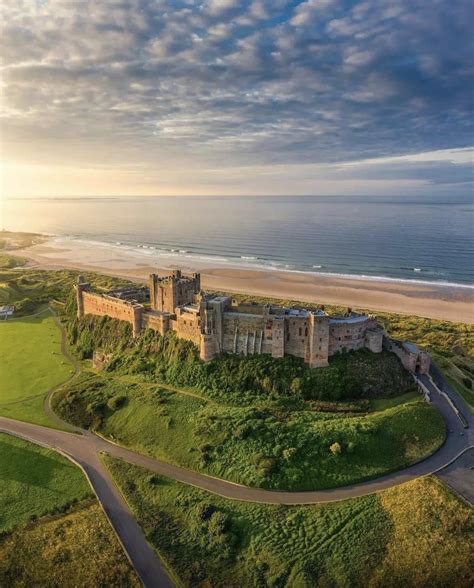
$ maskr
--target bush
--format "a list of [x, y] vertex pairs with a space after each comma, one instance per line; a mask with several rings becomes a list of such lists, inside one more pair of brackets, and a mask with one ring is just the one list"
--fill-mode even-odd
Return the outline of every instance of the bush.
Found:
[[335, 455], [341, 454], [342, 450], [342, 447], [339, 442], [334, 442], [329, 448], [332, 454]]
[[122, 407], [125, 403], [127, 399], [128, 398], [124, 395], [118, 395], [111, 398], [107, 401], [107, 406], [110, 410], [114, 412], [116, 410]]
[[221, 535], [225, 533], [228, 525], [228, 516], [224, 512], [220, 511], [215, 511], [210, 518], [209, 523], [208, 529], [211, 534], [217, 536]]

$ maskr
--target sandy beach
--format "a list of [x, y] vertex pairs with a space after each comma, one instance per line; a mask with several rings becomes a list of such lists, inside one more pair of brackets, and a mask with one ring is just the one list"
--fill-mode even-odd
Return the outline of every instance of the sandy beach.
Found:
[[172, 255], [156, 257], [152, 250], [138, 251], [107, 244], [69, 239], [51, 238], [45, 242], [14, 252], [29, 259], [29, 266], [52, 269], [69, 268], [87, 270], [144, 281], [150, 273], [167, 274], [171, 268], [179, 268], [185, 271], [201, 271], [203, 289], [209, 289], [252, 294], [319, 303], [335, 304], [379, 311], [385, 311], [465, 323], [474, 324], [474, 288], [430, 283], [332, 276], [287, 271], [232, 267], [228, 264], [219, 264], [218, 260], [200, 260], [179, 258]]

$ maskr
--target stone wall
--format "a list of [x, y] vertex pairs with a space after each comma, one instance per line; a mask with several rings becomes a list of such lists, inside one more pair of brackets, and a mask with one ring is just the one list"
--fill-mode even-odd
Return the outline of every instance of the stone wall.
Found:
[[107, 316], [128, 322], [132, 325], [133, 335], [136, 336], [140, 333], [142, 325], [142, 320], [143, 306], [141, 305], [99, 294], [96, 294], [89, 291], [81, 291], [80, 296], [82, 300], [82, 310], [83, 314], [90, 314], [100, 316]]
[[142, 329], [148, 328], [157, 332], [161, 335], [163, 335], [170, 329], [170, 325], [171, 315], [164, 313], [157, 312], [153, 311], [144, 311], [142, 314]]
[[197, 345], [200, 345], [201, 337], [200, 316], [196, 313], [190, 312], [186, 312], [178, 308], [176, 311], [176, 318], [171, 320], [171, 329], [181, 338], [191, 341]]
[[419, 372], [420, 373], [428, 373], [430, 368], [430, 357], [428, 353], [419, 349], [416, 345], [405, 341], [399, 341], [384, 337], [383, 343], [385, 348], [397, 355], [401, 361], [403, 366], [411, 373]]

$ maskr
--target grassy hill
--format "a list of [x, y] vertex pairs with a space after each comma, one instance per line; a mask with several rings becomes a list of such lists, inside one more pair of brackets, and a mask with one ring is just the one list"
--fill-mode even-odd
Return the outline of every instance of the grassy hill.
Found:
[[141, 468], [107, 457], [105, 461], [151, 543], [175, 573], [183, 586], [209, 586], [229, 588], [247, 586], [288, 588], [337, 587], [360, 587], [381, 588], [401, 586], [411, 587], [468, 588], [474, 583], [474, 552], [469, 542], [474, 526], [474, 512], [452, 494], [435, 478], [423, 478], [377, 494], [327, 505], [298, 507], [288, 507], [254, 504], [228, 500], [149, 472]]
[[54, 396], [53, 409], [64, 418], [77, 425], [93, 429], [123, 445], [161, 459], [243, 484], [278, 489], [309, 489], [339, 486], [378, 476], [420, 460], [435, 451], [444, 439], [444, 426], [440, 415], [415, 392], [387, 401], [359, 401], [334, 404], [340, 410], [329, 411], [334, 403], [323, 408], [301, 401], [291, 404], [287, 399], [263, 400], [250, 406], [227, 405], [135, 379], [103, 372], [99, 374], [85, 373], [81, 378], [59, 390]]

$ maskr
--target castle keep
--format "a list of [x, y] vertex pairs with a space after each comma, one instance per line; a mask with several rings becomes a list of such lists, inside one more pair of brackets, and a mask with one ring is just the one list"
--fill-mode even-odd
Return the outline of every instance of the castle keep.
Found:
[[201, 360], [207, 361], [224, 352], [245, 355], [268, 354], [277, 359], [286, 354], [301, 357], [312, 368], [327, 366], [329, 357], [342, 350], [354, 350], [366, 348], [375, 353], [381, 352], [384, 342], [384, 333], [374, 317], [364, 314], [350, 313], [342, 317], [330, 317], [322, 310], [313, 311], [270, 305], [246, 304], [236, 304], [230, 297], [205, 294], [201, 291], [200, 273], [184, 276], [180, 270], [175, 270], [170, 276], [162, 277], [152, 273], [149, 278], [149, 306], [138, 302], [134, 289], [111, 292], [107, 294], [94, 293], [81, 277], [76, 287], [77, 303], [77, 314], [79, 318], [87, 314], [110, 317], [130, 322], [135, 337], [144, 329], [149, 328], [163, 335], [170, 330], [176, 332], [177, 336], [191, 341], [199, 347]]

